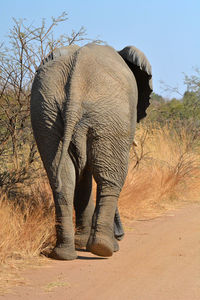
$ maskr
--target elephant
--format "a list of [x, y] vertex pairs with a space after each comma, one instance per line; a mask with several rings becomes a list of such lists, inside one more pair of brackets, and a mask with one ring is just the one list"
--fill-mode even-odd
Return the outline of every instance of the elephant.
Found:
[[[140, 50], [133, 46], [127, 46], [119, 52], [107, 45], [90, 43], [81, 47], [73, 45], [57, 49], [44, 59], [36, 72], [31, 91], [31, 101], [30, 106], [32, 127], [37, 146], [52, 189], [55, 204], [56, 232], [56, 244], [50, 255], [51, 258], [62, 260], [72, 260], [77, 258], [76, 248], [83, 248], [96, 255], [106, 257], [112, 256], [114, 252], [119, 250], [117, 239], [121, 239], [124, 233], [117, 206], [118, 199], [126, 178], [129, 160], [129, 154], [134, 138], [136, 123], [146, 116], [146, 110], [150, 103], [150, 97], [152, 90], [152, 77], [151, 66], [145, 55]], [[92, 177], [97, 184], [96, 205], [92, 198]], [[73, 214], [73, 206], [76, 214], [76, 231], [74, 235]]]

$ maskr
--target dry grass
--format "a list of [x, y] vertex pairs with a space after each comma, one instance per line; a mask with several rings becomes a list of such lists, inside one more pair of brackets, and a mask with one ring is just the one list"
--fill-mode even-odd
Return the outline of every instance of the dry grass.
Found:
[[17, 285], [21, 284], [25, 281], [19, 276], [19, 272], [26, 266], [41, 264], [42, 260], [46, 261], [40, 257], [40, 253], [43, 252], [50, 250], [49, 249], [55, 241], [54, 216], [54, 212], [53, 203], [49, 186], [46, 182], [40, 179], [35, 184], [30, 186], [26, 194], [27, 199], [23, 199], [23, 202], [19, 204], [11, 201], [5, 195], [1, 195], [0, 202], [0, 270], [1, 268], [0, 277], [0, 293], [5, 292], [10, 285]]
[[[163, 128], [158, 127], [148, 128], [148, 133], [143, 125], [137, 131], [136, 139], [138, 142], [138, 147], [132, 149], [131, 156], [132, 157], [126, 182], [120, 197], [119, 203], [121, 213], [124, 219], [143, 218], [153, 217], [161, 213], [167, 209], [172, 209], [179, 205], [191, 201], [193, 202], [200, 201], [200, 155], [198, 141], [194, 139], [191, 133], [189, 135], [184, 128], [178, 132], [171, 125], [167, 125]], [[139, 168], [137, 165], [136, 156], [138, 157], [139, 163]], [[137, 155], [134, 155], [135, 150]]]
[[[187, 201], [199, 201], [200, 197], [200, 147], [195, 143], [191, 134], [187, 134], [183, 128], [178, 134], [170, 125], [164, 128], [156, 127], [149, 128], [147, 133], [145, 126], [140, 126], [137, 131], [136, 141], [138, 142], [138, 147], [132, 149], [129, 171], [125, 185], [119, 199], [119, 206], [123, 221], [127, 224], [134, 219], [143, 219], [155, 217], [167, 209], [171, 209]], [[23, 282], [20, 277], [16, 276], [17, 272], [27, 264], [36, 264], [36, 261], [40, 263], [39, 257], [41, 252], [47, 251], [55, 243], [54, 220], [54, 211], [51, 193], [48, 183], [42, 176], [30, 186], [23, 188], [23, 192], [24, 198], [15, 199], [15, 201], [8, 199], [4, 193], [0, 197], [0, 292], [4, 290], [8, 286], [8, 282], [14, 284], [19, 284]]]

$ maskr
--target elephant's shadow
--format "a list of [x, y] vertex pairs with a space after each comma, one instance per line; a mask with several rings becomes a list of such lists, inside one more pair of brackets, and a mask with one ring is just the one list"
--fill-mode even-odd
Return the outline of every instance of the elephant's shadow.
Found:
[[[83, 255], [79, 255], [79, 252], [82, 252], [84, 254], [85, 252], [85, 254], [89, 253], [87, 254], [91, 253], [87, 251], [88, 250], [82, 249], [77, 248], [76, 250], [78, 253], [77, 259], [82, 260], [103, 260], [107, 259], [107, 257], [103, 257], [95, 256], [94, 257]], [[40, 253], [42, 254], [41, 255], [46, 257], [52, 259], [50, 256], [51, 251], [44, 251]]]
[[77, 259], [84, 260], [103, 260], [108, 258], [105, 257], [94, 257], [80, 256], [78, 255]]
[[[107, 257], [103, 257], [95, 256], [94, 257], [82, 255], [78, 255], [77, 259], [84, 260], [102, 260], [107, 259]], [[89, 253], [91, 253], [86, 250], [82, 249], [77, 249], [76, 248], [77, 252]]]

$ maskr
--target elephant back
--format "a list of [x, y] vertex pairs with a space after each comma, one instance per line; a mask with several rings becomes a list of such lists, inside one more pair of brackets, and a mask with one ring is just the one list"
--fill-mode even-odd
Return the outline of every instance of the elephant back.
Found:
[[151, 66], [149, 62], [143, 52], [133, 46], [128, 46], [118, 52], [120, 55], [124, 60], [133, 73], [135, 77], [137, 83], [138, 91], [137, 117], [137, 122], [138, 122], [143, 118], [146, 116], [146, 110], [150, 104], [150, 96], [153, 90], [152, 85], [152, 71]]
[[40, 65], [45, 65], [45, 64], [62, 56], [62, 57], [66, 56], [70, 56], [81, 47], [77, 46], [79, 45], [68, 45], [70, 46], [65, 46], [58, 48], [55, 49], [51, 52], [42, 60], [42, 64]]

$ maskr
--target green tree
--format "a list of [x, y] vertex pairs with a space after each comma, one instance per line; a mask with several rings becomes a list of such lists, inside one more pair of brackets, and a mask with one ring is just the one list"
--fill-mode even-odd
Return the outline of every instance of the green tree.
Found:
[[151, 103], [157, 104], [161, 104], [165, 102], [164, 98], [160, 95], [153, 92], [152, 91], [151, 98]]
[[185, 75], [185, 78], [184, 82], [187, 86], [187, 90], [184, 94], [182, 98], [180, 99], [173, 98], [169, 100], [164, 99], [163, 97], [154, 93], [152, 95], [151, 105], [149, 109], [149, 119], [153, 121], [159, 122], [161, 124], [166, 124], [166, 122], [173, 122], [177, 124], [187, 124], [191, 127], [192, 123], [194, 128], [200, 128], [200, 71], [196, 69], [196, 75], [189, 76]]
[[192, 91], [191, 92], [187, 91], [184, 95], [182, 101], [184, 108], [184, 115], [186, 119], [200, 120], [200, 99], [199, 94], [196, 90], [196, 92]]

